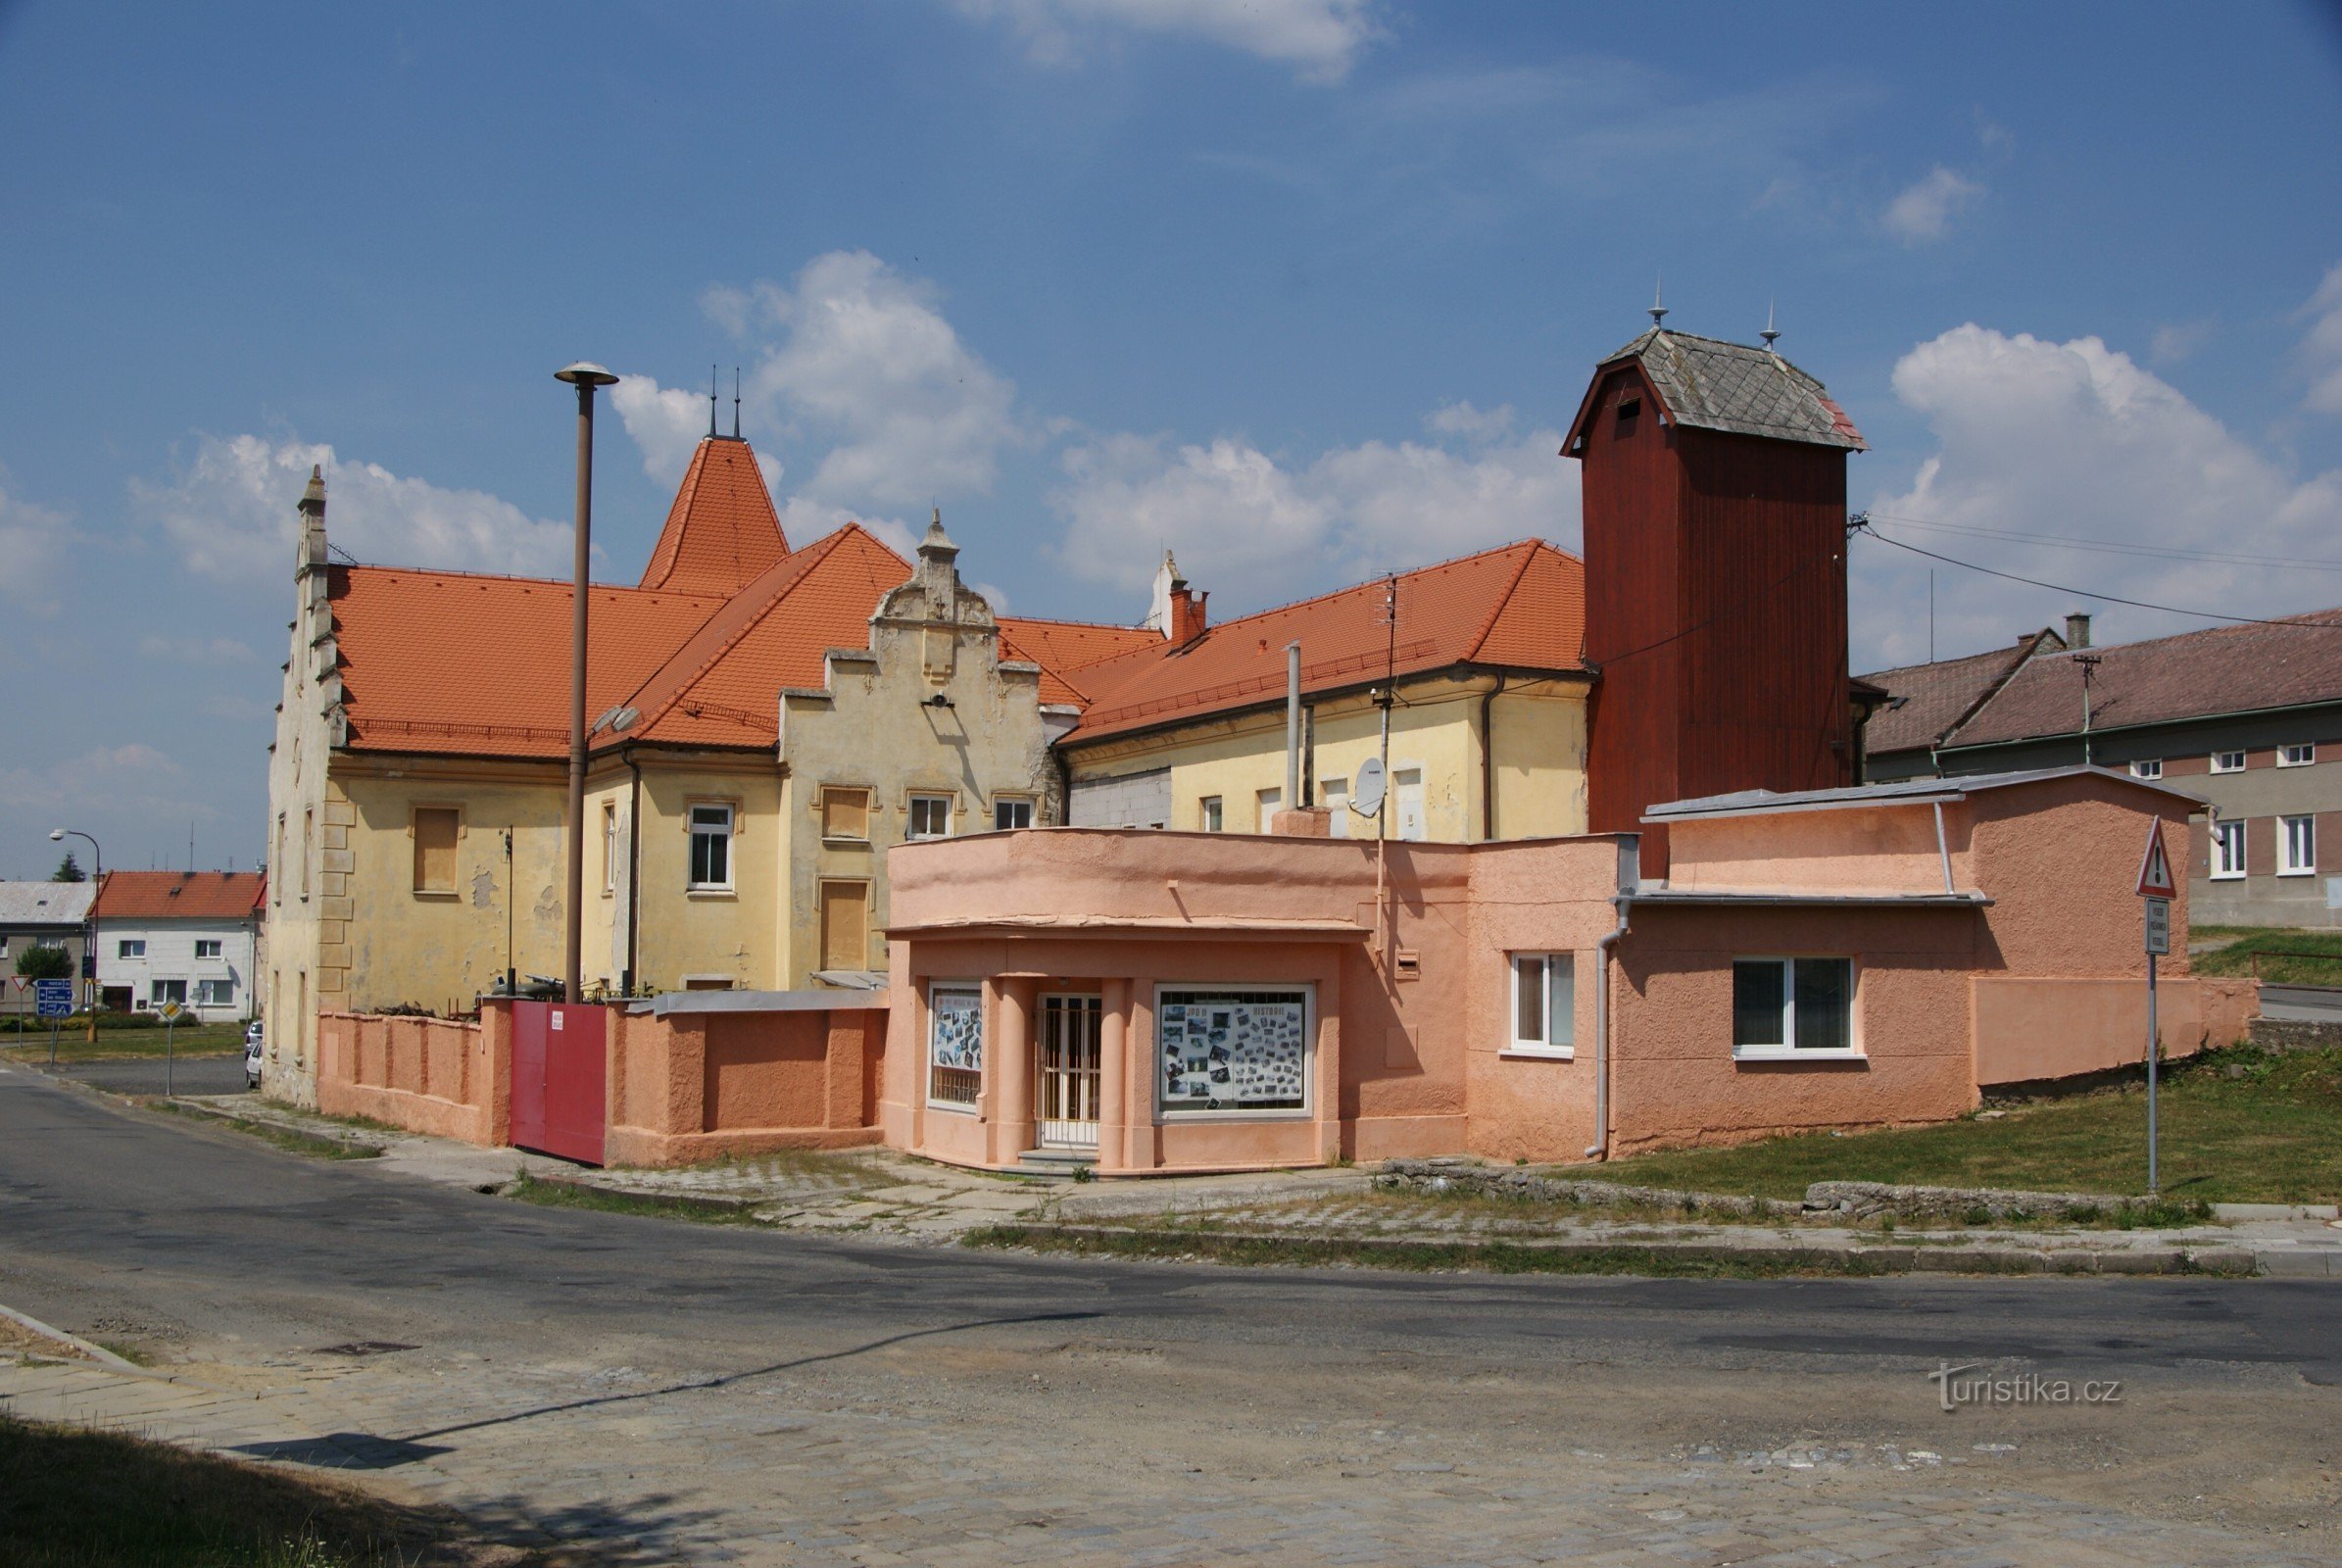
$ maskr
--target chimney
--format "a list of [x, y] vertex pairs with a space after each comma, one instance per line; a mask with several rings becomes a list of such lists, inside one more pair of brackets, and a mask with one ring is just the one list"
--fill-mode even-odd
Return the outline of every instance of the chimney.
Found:
[[2090, 627], [2092, 618], [2087, 612], [2070, 612], [2066, 618], [2066, 641], [2070, 649], [2085, 649], [2091, 646]]
[[1169, 595], [1169, 622], [1166, 628], [1167, 638], [1176, 645], [1183, 645], [1202, 635], [1207, 625], [1206, 608], [1208, 593], [1195, 594], [1183, 579], [1172, 585]]

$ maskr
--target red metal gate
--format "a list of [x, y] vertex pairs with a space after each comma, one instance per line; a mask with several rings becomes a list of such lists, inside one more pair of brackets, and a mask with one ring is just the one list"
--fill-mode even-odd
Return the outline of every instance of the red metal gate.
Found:
[[603, 1163], [607, 1115], [607, 1010], [604, 1006], [518, 1001], [512, 1004], [513, 1030], [512, 1064], [511, 1135], [513, 1146], [595, 1165]]

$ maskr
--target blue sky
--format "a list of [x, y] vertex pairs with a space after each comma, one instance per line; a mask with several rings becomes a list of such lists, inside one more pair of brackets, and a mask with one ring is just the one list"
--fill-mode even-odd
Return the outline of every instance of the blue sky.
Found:
[[[564, 573], [571, 405], [549, 371], [589, 356], [628, 376], [602, 432], [596, 533], [601, 575], [638, 573], [704, 411], [708, 364], [745, 367], [745, 420], [801, 542], [851, 516], [901, 528], [940, 502], [971, 575], [1020, 612], [1133, 620], [1165, 544], [1223, 614], [1531, 533], [1576, 544], [1577, 474], [1553, 453], [1595, 359], [1635, 335], [1659, 273], [1676, 327], [1749, 340], [1777, 306], [1783, 353], [1826, 381], [1870, 436], [1851, 493], [1908, 542], [2099, 593], [2261, 614], [2341, 604], [2342, 511], [2342, 34], [2332, 6], [1558, 7], [1545, 0], [784, 0], [717, 6], [149, 7], [0, 2], [0, 600], [18, 740], [0, 772], [0, 873], [44, 874], [58, 820], [98, 833], [118, 866], [198, 861], [252, 865], [264, 841], [265, 755], [290, 606], [290, 510], [312, 460], [331, 465], [333, 536], [362, 560]], [[1852, 558], [1857, 667], [1927, 658], [1927, 564], [1865, 540]], [[2090, 602], [1939, 569], [1936, 651], [1968, 653]], [[2099, 603], [2102, 638], [2152, 636], [2201, 623]]]

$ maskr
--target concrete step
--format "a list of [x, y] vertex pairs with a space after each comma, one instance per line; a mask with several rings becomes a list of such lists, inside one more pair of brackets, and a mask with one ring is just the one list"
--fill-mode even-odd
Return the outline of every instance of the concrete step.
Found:
[[1071, 1179], [1077, 1172], [1095, 1169], [1097, 1162], [1096, 1151], [1064, 1148], [1035, 1148], [1020, 1153], [1019, 1169], [1028, 1173]]

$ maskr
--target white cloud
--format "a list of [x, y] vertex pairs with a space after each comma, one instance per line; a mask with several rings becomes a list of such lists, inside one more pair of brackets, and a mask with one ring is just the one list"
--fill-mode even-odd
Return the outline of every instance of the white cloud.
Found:
[[1342, 78], [1363, 47], [1380, 33], [1372, 0], [951, 0], [957, 12], [979, 21], [1004, 20], [1022, 32], [1035, 61], [1059, 66], [1077, 61], [1085, 39], [1111, 29], [1194, 37], [1256, 57], [1296, 66], [1306, 79], [1331, 82]]
[[[2342, 573], [2063, 548], [1927, 528], [1900, 519], [2177, 551], [2315, 560], [2342, 560], [2342, 470], [2303, 477], [2240, 439], [2174, 388], [2093, 336], [2060, 343], [1969, 324], [1916, 347], [1897, 364], [1892, 381], [1900, 401], [1927, 418], [1938, 444], [1906, 493], [1880, 496], [1872, 507], [1881, 533], [1947, 556], [2101, 594], [2234, 614], [2281, 614], [2342, 603]], [[1857, 665], [1878, 667], [1925, 659], [1927, 561], [1872, 542], [1856, 543], [1853, 610]], [[1944, 658], [1992, 646], [2092, 603], [2087, 597], [2035, 589], [1938, 564], [1936, 568], [1937, 653]], [[2200, 628], [2205, 620], [2109, 606], [2105, 635], [2118, 641]]]
[[0, 471], [0, 595], [21, 612], [46, 617], [56, 615], [67, 595], [66, 572], [75, 535], [63, 514], [23, 500], [5, 489], [5, 473]]
[[2216, 329], [2214, 318], [2207, 318], [2191, 321], [2163, 323], [2153, 331], [2150, 346], [2151, 357], [2159, 364], [2176, 364], [2190, 358], [2206, 343], [2210, 341]]
[[1940, 165], [1897, 195], [1884, 211], [1881, 220], [1888, 231], [1909, 246], [1938, 241], [1948, 233], [1953, 220], [1985, 195], [1985, 186]]
[[1061, 461], [1070, 482], [1050, 498], [1066, 524], [1059, 556], [1075, 574], [1135, 592], [1148, 583], [1164, 547], [1174, 550], [1192, 580], [1252, 603], [1533, 536], [1575, 542], [1578, 532], [1577, 466], [1558, 457], [1560, 433], [1542, 428], [1509, 440], [1510, 410], [1485, 414], [1461, 403], [1441, 409], [1426, 421], [1437, 434], [1467, 437], [1461, 441], [1368, 443], [1329, 451], [1300, 466], [1288, 466], [1238, 437], [1170, 448], [1162, 439], [1117, 434], [1075, 447]]
[[2323, 413], [2342, 414], [2342, 263], [2328, 270], [2318, 290], [2299, 314], [2313, 322], [2300, 350], [2311, 379], [2306, 401], [2310, 408]]
[[208, 818], [216, 814], [211, 808], [161, 794], [167, 782], [182, 771], [173, 760], [153, 746], [134, 742], [116, 747], [99, 747], [71, 758], [46, 761], [35, 767], [12, 767], [0, 771], [0, 808], [55, 813], [100, 802], [118, 813], [165, 811], [171, 820], [185, 820], [190, 814]]
[[571, 549], [568, 523], [529, 518], [515, 507], [482, 491], [446, 489], [367, 463], [339, 463], [331, 446], [245, 434], [227, 438], [204, 435], [175, 480], [164, 486], [133, 479], [130, 486], [134, 510], [174, 546], [191, 571], [226, 582], [290, 576], [298, 528], [296, 508], [314, 465], [324, 466], [328, 495], [327, 537], [357, 560], [385, 564], [538, 575], [564, 575]]

